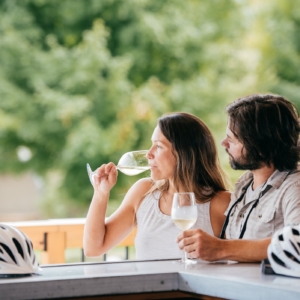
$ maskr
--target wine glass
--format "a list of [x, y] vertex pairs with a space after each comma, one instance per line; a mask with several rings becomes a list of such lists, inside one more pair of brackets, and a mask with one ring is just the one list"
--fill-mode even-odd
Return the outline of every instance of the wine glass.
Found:
[[[174, 223], [179, 229], [183, 230], [187, 230], [191, 228], [195, 224], [197, 217], [197, 208], [196, 203], [195, 196], [193, 192], [183, 192], [181, 193], [174, 193], [172, 207], [171, 217]], [[186, 252], [183, 250], [184, 254], [181, 263], [190, 263], [190, 261], [188, 260]]]
[[[149, 166], [148, 160], [146, 156], [148, 152], [148, 150], [139, 150], [137, 151], [133, 151], [123, 154], [119, 161], [117, 165], [117, 169], [121, 171], [123, 173], [130, 176], [136, 175], [150, 169], [150, 164]], [[94, 176], [96, 176], [95, 172], [93, 172], [89, 164], [87, 162], [87, 166], [86, 164], [88, 175], [92, 185], [94, 185]]]

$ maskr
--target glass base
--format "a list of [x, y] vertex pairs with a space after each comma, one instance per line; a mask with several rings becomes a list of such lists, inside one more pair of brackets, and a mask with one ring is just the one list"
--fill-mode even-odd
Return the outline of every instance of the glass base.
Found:
[[174, 263], [185, 264], [191, 265], [193, 264], [197, 264], [197, 259], [192, 259], [186, 258], [188, 259], [181, 258], [183, 259], [175, 260]]
[[196, 264], [197, 262], [197, 260], [195, 260], [187, 258], [188, 259], [181, 259], [180, 262], [184, 264]]

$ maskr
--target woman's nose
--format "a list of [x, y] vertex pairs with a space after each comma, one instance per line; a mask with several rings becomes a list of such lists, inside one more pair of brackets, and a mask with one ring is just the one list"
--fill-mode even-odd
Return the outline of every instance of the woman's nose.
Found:
[[147, 159], [152, 159], [153, 157], [152, 150], [152, 146], [148, 151], [146, 155]]

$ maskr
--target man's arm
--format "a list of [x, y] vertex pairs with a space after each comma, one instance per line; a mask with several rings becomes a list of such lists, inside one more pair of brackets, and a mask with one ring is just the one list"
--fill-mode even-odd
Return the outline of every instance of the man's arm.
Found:
[[259, 262], [267, 257], [267, 248], [271, 241], [271, 238], [252, 240], [225, 240], [214, 237], [199, 229], [186, 230], [178, 236], [177, 241], [180, 248], [185, 250], [190, 258], [198, 258], [209, 261], [224, 260], [232, 260], [242, 262]]
[[282, 208], [284, 219], [284, 225], [296, 225], [300, 224], [300, 179], [290, 187], [285, 193], [282, 204]]

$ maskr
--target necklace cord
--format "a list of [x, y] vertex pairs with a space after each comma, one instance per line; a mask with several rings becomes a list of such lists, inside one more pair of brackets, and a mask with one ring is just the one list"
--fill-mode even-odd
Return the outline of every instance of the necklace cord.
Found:
[[[237, 200], [231, 207], [227, 215], [223, 225], [221, 233], [219, 237], [219, 238], [224, 239], [225, 239], [225, 234], [229, 221], [230, 216], [233, 209], [244, 197], [250, 185], [252, 184], [253, 180], [251, 180], [249, 184], [245, 186], [244, 192], [242, 194]], [[260, 199], [272, 186], [270, 185], [268, 185], [265, 189], [261, 191], [258, 197], [255, 201], [250, 210], [243, 225], [241, 232], [239, 236], [239, 239], [242, 239], [246, 230], [249, 217], [253, 210], [257, 205], [258, 204]], [[262, 188], [265, 186], [266, 182], [265, 182]]]

